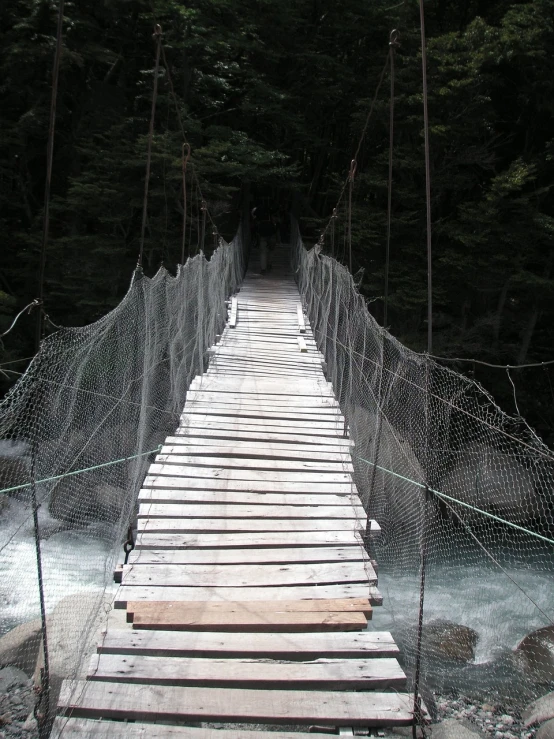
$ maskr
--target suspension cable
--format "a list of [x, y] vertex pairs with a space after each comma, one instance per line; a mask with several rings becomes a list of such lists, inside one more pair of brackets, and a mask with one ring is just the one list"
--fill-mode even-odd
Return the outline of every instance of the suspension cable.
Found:
[[392, 187], [393, 165], [394, 123], [395, 83], [395, 49], [399, 44], [398, 37], [399, 35], [397, 29], [392, 29], [390, 36], [389, 46], [390, 52], [390, 110], [389, 133], [389, 159], [388, 182], [387, 207], [387, 223], [384, 288], [384, 302], [383, 325], [386, 329], [388, 323], [389, 270], [390, 260], [391, 223], [392, 207]]
[[151, 170], [151, 159], [155, 117], [158, 88], [158, 82], [162, 31], [160, 25], [156, 24], [153, 35], [156, 42], [156, 53], [154, 73], [152, 101], [148, 138], [146, 167], [144, 187], [143, 207], [140, 242], [140, 249], [138, 261], [138, 267], [142, 267], [143, 262], [145, 231], [146, 231], [149, 185]]
[[182, 175], [183, 197], [183, 215], [182, 238], [181, 264], [184, 264], [185, 260], [186, 228], [187, 218], [187, 197], [186, 178], [187, 166], [191, 153], [190, 143], [186, 142], [182, 146]]

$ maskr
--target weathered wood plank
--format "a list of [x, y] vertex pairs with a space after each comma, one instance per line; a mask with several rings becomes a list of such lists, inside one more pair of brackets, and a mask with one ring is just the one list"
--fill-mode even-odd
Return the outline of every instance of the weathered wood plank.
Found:
[[[352, 448], [352, 440], [343, 436], [327, 435], [318, 436], [316, 431], [314, 435], [286, 433], [286, 429], [261, 429], [257, 426], [255, 430], [249, 430], [240, 424], [233, 423], [227, 430], [226, 425], [205, 427], [201, 425], [179, 427], [175, 432], [175, 436], [168, 437], [168, 443], [181, 443], [180, 439], [186, 440], [182, 443], [193, 443], [193, 439], [213, 439], [237, 441], [253, 446], [259, 444], [261, 449], [263, 444], [269, 444], [288, 445], [298, 443], [298, 448], [309, 445], [316, 447], [322, 447], [328, 448], [330, 444], [337, 445], [333, 448], [345, 450]], [[213, 441], [208, 443], [217, 443]]]
[[352, 547], [359, 549], [361, 542], [361, 537], [358, 533], [351, 531], [297, 532], [278, 532], [272, 531], [259, 533], [230, 533], [226, 532], [214, 534], [206, 533], [177, 533], [165, 534], [145, 532], [139, 532], [136, 543], [136, 549], [184, 549], [188, 550], [201, 549], [228, 549], [237, 548], [242, 549], [267, 547], [272, 548], [316, 548], [329, 546]]
[[314, 562], [326, 563], [346, 561], [365, 561], [369, 559], [361, 547], [317, 547], [311, 548], [247, 549], [220, 549], [202, 550], [197, 549], [187, 550], [183, 549], [165, 550], [134, 550], [130, 555], [128, 564], [156, 564], [160, 563], [169, 564], [217, 564], [249, 564], [289, 563], [287, 564]]
[[175, 431], [175, 435], [183, 435], [187, 436], [201, 433], [205, 435], [210, 433], [224, 435], [223, 432], [232, 432], [230, 438], [251, 438], [268, 439], [279, 438], [294, 442], [296, 440], [302, 441], [307, 437], [314, 443], [313, 439], [320, 438], [323, 443], [329, 443], [330, 439], [352, 443], [348, 438], [343, 436], [343, 429], [340, 425], [332, 426], [316, 424], [306, 427], [300, 427], [296, 424], [286, 423], [275, 425], [273, 421], [263, 423], [241, 422], [236, 419], [221, 417], [200, 417], [192, 415], [186, 418]]
[[355, 489], [353, 482], [341, 483], [312, 482], [308, 481], [244, 480], [218, 476], [217, 478], [187, 477], [183, 476], [175, 477], [163, 475], [158, 476], [151, 474], [145, 478], [143, 484], [144, 488], [157, 488], [187, 490], [195, 487], [204, 490], [221, 490], [251, 492], [295, 493], [340, 494], [351, 494]]
[[145, 601], [127, 602], [127, 621], [131, 623], [135, 615], [149, 613], [164, 614], [176, 620], [193, 613], [214, 614], [264, 614], [308, 612], [361, 612], [369, 619], [372, 614], [372, 608], [368, 598], [341, 598], [327, 599], [318, 598], [310, 600], [305, 599], [276, 601], [272, 600], [212, 602], [208, 601], [185, 602], [181, 601]]
[[122, 586], [118, 589], [114, 601], [114, 609], [126, 608], [127, 601], [169, 600], [198, 601], [238, 601], [267, 600], [331, 598], [368, 597], [372, 606], [382, 605], [382, 596], [377, 587], [366, 583], [344, 583], [339, 585], [299, 586], [283, 588], [279, 587], [250, 587], [246, 588], [224, 587], [181, 587], [139, 586]]
[[351, 461], [331, 461], [296, 459], [260, 458], [221, 456], [206, 457], [190, 455], [181, 449], [176, 452], [158, 454], [155, 459], [156, 463], [163, 465], [172, 465], [183, 466], [187, 469], [191, 467], [205, 467], [226, 469], [286, 471], [334, 473], [353, 473], [353, 467]]
[[229, 325], [231, 328], [235, 328], [237, 324], [238, 310], [238, 299], [235, 297], [231, 297], [231, 307], [230, 312]]
[[310, 409], [314, 407], [320, 408], [338, 408], [339, 404], [334, 397], [324, 396], [316, 396], [274, 395], [262, 393], [251, 393], [239, 392], [235, 393], [211, 391], [189, 391], [186, 397], [188, 402], [197, 402], [217, 404], [221, 405], [228, 404], [237, 404], [247, 406], [253, 404], [263, 404], [275, 407], [296, 407]]
[[406, 678], [396, 659], [392, 658], [347, 660], [333, 659], [321, 659], [307, 663], [303, 662], [276, 662], [235, 659], [185, 658], [177, 660], [171, 657], [104, 655], [93, 655], [90, 665], [88, 679], [136, 684], [156, 685], [208, 686], [216, 688], [252, 688], [300, 690], [304, 689], [343, 690], [401, 689], [405, 688]]
[[203, 532], [238, 533], [271, 531], [288, 532], [295, 532], [308, 531], [312, 532], [325, 531], [350, 531], [361, 530], [361, 523], [353, 519], [259, 519], [252, 518], [246, 519], [205, 519], [183, 518], [176, 519], [162, 518], [139, 518], [137, 524], [139, 532], [147, 531], [154, 533]]
[[193, 380], [190, 386], [191, 390], [212, 391], [217, 390], [236, 393], [236, 392], [259, 393], [274, 395], [319, 396], [324, 395], [329, 396], [330, 390], [323, 376], [317, 379], [307, 379], [293, 382], [295, 385], [253, 378], [207, 378], [203, 375], [200, 380]]
[[224, 688], [216, 690], [196, 687], [167, 686], [162, 689], [138, 685], [105, 683], [98, 681], [75, 682], [63, 681], [58, 705], [76, 717], [96, 717], [120, 719], [229, 722], [345, 726], [411, 725], [413, 721], [413, 696], [408, 694], [372, 692], [257, 690]]
[[305, 482], [334, 484], [339, 483], [351, 483], [350, 473], [289, 470], [266, 470], [230, 468], [219, 465], [214, 467], [208, 466], [180, 465], [154, 462], [149, 467], [149, 476], [159, 476], [201, 478], [218, 478], [224, 480], [246, 480], [263, 482], [271, 481], [275, 483], [288, 481], [296, 482], [300, 485]]
[[[202, 728], [182, 727], [160, 723], [144, 723], [104, 719], [71, 718], [60, 716], [55, 719], [50, 739], [167, 739], [222, 739], [245, 739], [244, 729], [206, 729]], [[328, 739], [328, 735], [319, 733], [289, 732], [271, 732], [269, 739]], [[263, 731], [248, 731], [248, 739], [268, 739], [267, 732]]]
[[179, 632], [114, 630], [106, 632], [98, 645], [98, 652], [109, 654], [139, 654], [152, 656], [237, 658], [244, 657], [275, 659], [309, 659], [330, 658], [359, 659], [365, 657], [396, 657], [400, 651], [390, 633], [366, 631], [354, 632], [317, 632], [285, 635], [270, 633], [253, 634], [206, 632], [197, 632], [185, 634]]
[[273, 564], [209, 565], [146, 565], [136, 564], [123, 566], [122, 585], [157, 585], [165, 587], [176, 586], [246, 587], [318, 585], [348, 583], [364, 583], [377, 584], [377, 577], [370, 562], [353, 562], [343, 563], [316, 563], [277, 565]]
[[303, 446], [270, 444], [265, 445], [248, 443], [242, 445], [238, 441], [233, 445], [229, 443], [212, 442], [212, 444], [204, 443], [194, 443], [194, 440], [186, 437], [168, 437], [165, 444], [160, 450], [160, 454], [196, 456], [204, 455], [214, 457], [230, 456], [234, 458], [259, 459], [302, 460], [315, 462], [320, 461], [326, 461], [338, 463], [351, 463], [350, 451], [346, 449], [343, 453], [326, 446], [322, 452], [316, 448]]
[[234, 405], [228, 404], [190, 402], [185, 407], [185, 416], [192, 413], [196, 414], [243, 417], [282, 418], [290, 418], [302, 420], [326, 420], [331, 422], [344, 421], [344, 417], [338, 408], [323, 406], [311, 409], [296, 407], [266, 405], [258, 404], [243, 405], [238, 403]]
[[[245, 733], [243, 729], [234, 730], [194, 728], [160, 724], [87, 719], [81, 718], [56, 717], [50, 739], [245, 739]], [[248, 731], [248, 739], [328, 739], [328, 734], [273, 732], [268, 736], [268, 732], [262, 731]]]
[[137, 630], [146, 629], [181, 631], [204, 631], [270, 633], [293, 633], [319, 631], [357, 631], [367, 626], [367, 621], [363, 613], [325, 612], [285, 612], [263, 613], [247, 612], [236, 614], [231, 611], [227, 613], [207, 613], [203, 611], [193, 611], [175, 615], [162, 611], [158, 612], [148, 611], [135, 613], [133, 617], [133, 628]]
[[164, 503], [144, 502], [139, 506], [138, 519], [190, 518], [197, 519], [217, 518], [238, 519], [253, 518], [280, 519], [306, 519], [310, 518], [319, 519], [345, 519], [365, 520], [365, 512], [362, 506], [355, 507], [351, 505], [333, 506], [326, 507], [297, 505], [293, 506], [280, 505], [276, 506], [256, 504], [247, 505], [238, 503], [229, 504], [223, 503], [204, 504], [196, 503]]
[[220, 503], [231, 504], [282, 505], [289, 506], [293, 505], [324, 506], [342, 506], [350, 504], [359, 507], [361, 502], [357, 495], [341, 495], [331, 494], [311, 495], [300, 492], [293, 493], [237, 492], [225, 490], [217, 491], [192, 488], [187, 490], [149, 488], [139, 491], [139, 502], [172, 503], [196, 503], [216, 504]]

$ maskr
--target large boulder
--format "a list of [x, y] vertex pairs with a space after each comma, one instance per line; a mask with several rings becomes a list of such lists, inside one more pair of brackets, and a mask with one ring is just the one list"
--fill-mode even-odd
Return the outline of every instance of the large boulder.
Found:
[[3, 635], [0, 639], [0, 667], [11, 665], [18, 667], [29, 675], [32, 675], [37, 659], [41, 638], [41, 622], [39, 618], [31, 621], [21, 624]]
[[526, 636], [517, 646], [514, 652], [514, 657], [517, 665], [536, 682], [541, 683], [554, 681], [554, 625], [550, 625], [539, 629]]
[[470, 662], [474, 660], [475, 654], [475, 649], [478, 639], [478, 634], [472, 628], [441, 619], [424, 624], [423, 633], [423, 648], [426, 653], [440, 658], [462, 662]]
[[[463, 502], [493, 513], [510, 521], [519, 522], [532, 519], [537, 513], [536, 493], [533, 479], [529, 471], [512, 456], [498, 451], [483, 442], [474, 442], [461, 451], [457, 456], [457, 460], [438, 484], [438, 490]], [[463, 508], [462, 514], [465, 520], [474, 522], [483, 519], [481, 514]]]
[[470, 727], [467, 722], [463, 722], [453, 719], [446, 719], [439, 723], [432, 725], [431, 730], [432, 739], [479, 739], [484, 736], [475, 726]]
[[550, 719], [541, 725], [536, 734], [536, 739], [554, 739], [554, 719]]
[[537, 724], [541, 724], [554, 718], [554, 692], [550, 692], [534, 701], [526, 707], [522, 714], [522, 718], [526, 727], [529, 727]]

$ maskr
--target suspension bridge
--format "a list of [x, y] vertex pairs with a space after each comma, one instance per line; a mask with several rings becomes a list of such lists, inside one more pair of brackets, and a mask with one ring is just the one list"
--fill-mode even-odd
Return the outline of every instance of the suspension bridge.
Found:
[[[239, 292], [229, 302], [228, 322], [217, 344], [211, 348], [207, 371], [192, 381], [179, 425], [150, 466], [139, 495], [137, 546], [114, 575], [121, 584], [84, 681], [67, 681], [62, 687], [53, 737], [252, 737], [301, 737], [306, 727], [332, 728], [347, 736], [354, 727], [400, 726], [413, 724], [414, 697], [405, 691], [406, 677], [397, 660], [398, 649], [390, 633], [366, 630], [373, 608], [383, 602], [377, 587], [377, 564], [368, 557], [363, 539], [379, 534], [379, 524], [368, 520], [354, 484], [347, 425], [329, 383], [291, 272], [289, 249], [281, 247], [270, 277], [250, 270]], [[275, 725], [286, 725], [290, 731], [275, 731]]]

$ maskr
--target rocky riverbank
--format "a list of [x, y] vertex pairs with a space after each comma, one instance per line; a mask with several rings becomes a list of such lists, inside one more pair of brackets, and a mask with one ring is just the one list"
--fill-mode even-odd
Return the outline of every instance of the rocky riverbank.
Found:
[[33, 680], [26, 675], [23, 671], [13, 666], [0, 669], [0, 739], [34, 739], [38, 738], [37, 724], [33, 714], [36, 698], [33, 687]]

